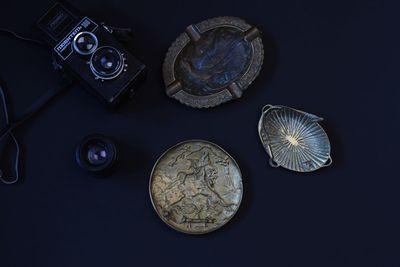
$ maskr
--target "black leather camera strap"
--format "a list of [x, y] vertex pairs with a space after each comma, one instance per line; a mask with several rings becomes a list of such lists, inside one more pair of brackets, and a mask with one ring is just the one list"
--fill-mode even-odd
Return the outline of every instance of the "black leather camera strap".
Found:
[[62, 92], [71, 87], [73, 83], [72, 81], [67, 81], [60, 87], [51, 89], [39, 97], [18, 119], [13, 122], [10, 122], [8, 106], [6, 97], [4, 91], [3, 87], [0, 83], [0, 95], [2, 103], [4, 118], [5, 116], [6, 127], [0, 133], [0, 142], [3, 142], [3, 140], [10, 140], [5, 137], [10, 137], [15, 147], [15, 151], [14, 177], [10, 178], [4, 178], [4, 173], [0, 168], [0, 181], [6, 184], [13, 184], [19, 180], [19, 171], [20, 151], [20, 147], [17, 139], [14, 134], [13, 130], [14, 130], [36, 114], [50, 102], [54, 98]]
[[[42, 95], [18, 118], [12, 122], [10, 120], [8, 107], [6, 95], [4, 91], [4, 85], [0, 84], [0, 95], [6, 127], [0, 131], [0, 143], [7, 140], [11, 140], [13, 142], [15, 149], [14, 170], [14, 174], [10, 177], [5, 177], [4, 173], [0, 168], [0, 181], [6, 184], [14, 184], [19, 180], [20, 176], [20, 146], [16, 137], [14, 133], [14, 130], [36, 114], [43, 108], [53, 99], [62, 92], [71, 87], [74, 82], [66, 79], [64, 83], [57, 88], [52, 88]], [[38, 45], [42, 46], [46, 46], [45, 44], [37, 40], [25, 37], [22, 36], [12, 31], [6, 29], [0, 28], [0, 33], [8, 34], [16, 39], [32, 43]]]

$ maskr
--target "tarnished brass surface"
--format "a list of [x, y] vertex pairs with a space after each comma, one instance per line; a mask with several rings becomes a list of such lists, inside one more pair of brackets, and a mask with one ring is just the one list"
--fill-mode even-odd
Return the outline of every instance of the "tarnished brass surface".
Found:
[[197, 108], [206, 108], [216, 106], [232, 99], [240, 98], [243, 92], [254, 80], [258, 75], [262, 66], [264, 54], [260, 31], [243, 20], [235, 17], [217, 17], [188, 26], [185, 32], [181, 34], [171, 46], [166, 56], [163, 67], [163, 73], [167, 95], [186, 105]]
[[218, 229], [230, 220], [239, 208], [243, 193], [241, 173], [237, 164], [231, 156], [220, 147], [210, 142], [198, 140], [191, 140], [176, 145], [168, 150], [159, 158], [152, 171], [149, 187], [151, 200], [156, 211], [161, 219], [175, 230], [191, 234], [204, 234]]
[[287, 169], [299, 172], [309, 172], [314, 171], [322, 167], [326, 167], [331, 165], [332, 161], [330, 154], [331, 148], [329, 139], [326, 133], [319, 123], [324, 119], [315, 115], [289, 107], [281, 106], [266, 105], [263, 109], [258, 128], [261, 141], [270, 158], [270, 164], [273, 168], [281, 166]]

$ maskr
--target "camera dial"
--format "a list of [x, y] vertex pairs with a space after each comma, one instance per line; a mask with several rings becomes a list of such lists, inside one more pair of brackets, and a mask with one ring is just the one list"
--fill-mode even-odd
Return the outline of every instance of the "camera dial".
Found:
[[96, 36], [93, 33], [84, 31], [86, 32], [81, 32], [77, 34], [74, 38], [72, 43], [73, 45], [74, 50], [78, 53], [82, 55], [89, 55], [91, 54], [97, 49], [98, 45], [98, 40]]
[[114, 79], [122, 73], [127, 65], [125, 63], [125, 59], [122, 54], [116, 48], [109, 46], [104, 46], [99, 48], [93, 53], [89, 62], [91, 70], [97, 79], [106, 80]]

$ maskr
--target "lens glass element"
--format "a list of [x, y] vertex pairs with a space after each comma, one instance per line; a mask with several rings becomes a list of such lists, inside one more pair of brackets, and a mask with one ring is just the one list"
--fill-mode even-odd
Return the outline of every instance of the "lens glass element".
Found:
[[102, 172], [111, 169], [117, 159], [117, 149], [116, 145], [113, 140], [105, 136], [98, 134], [93, 134], [88, 136], [87, 136], [80, 142], [76, 148], [75, 154], [76, 160], [79, 166], [84, 169], [91, 172]]
[[73, 46], [75, 50], [76, 51], [80, 54], [84, 55], [88, 55], [92, 53], [97, 49], [98, 43], [97, 37], [92, 33], [90, 32], [80, 32], [80, 33], [76, 35], [73, 42]]
[[92, 144], [88, 146], [87, 151], [87, 161], [91, 164], [96, 166], [103, 165], [107, 160], [107, 156], [108, 154], [106, 148], [103, 144], [99, 143], [95, 144]]
[[118, 50], [113, 47], [101, 47], [95, 51], [91, 57], [90, 66], [93, 73], [100, 78], [105, 79], [111, 79], [116, 77], [123, 71], [124, 60], [121, 54]]

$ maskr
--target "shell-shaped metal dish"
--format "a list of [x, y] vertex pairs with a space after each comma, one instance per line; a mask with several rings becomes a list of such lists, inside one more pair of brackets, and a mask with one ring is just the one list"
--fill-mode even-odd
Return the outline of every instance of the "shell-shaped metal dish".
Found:
[[243, 20], [235, 17], [217, 17], [194, 24], [188, 26], [185, 32], [181, 34], [171, 46], [167, 52], [163, 66], [163, 74], [167, 95], [186, 105], [196, 108], [206, 108], [213, 107], [233, 99], [240, 98], [243, 92], [259, 74], [263, 63], [264, 53], [260, 31]]
[[323, 119], [315, 115], [291, 108], [283, 106], [266, 105], [263, 109], [258, 128], [261, 141], [263, 145], [270, 157], [270, 165], [274, 167], [281, 166], [290, 170], [300, 172], [309, 172], [314, 171], [320, 168], [329, 166], [332, 162], [330, 154], [331, 150], [330, 142], [326, 133], [319, 123]]

